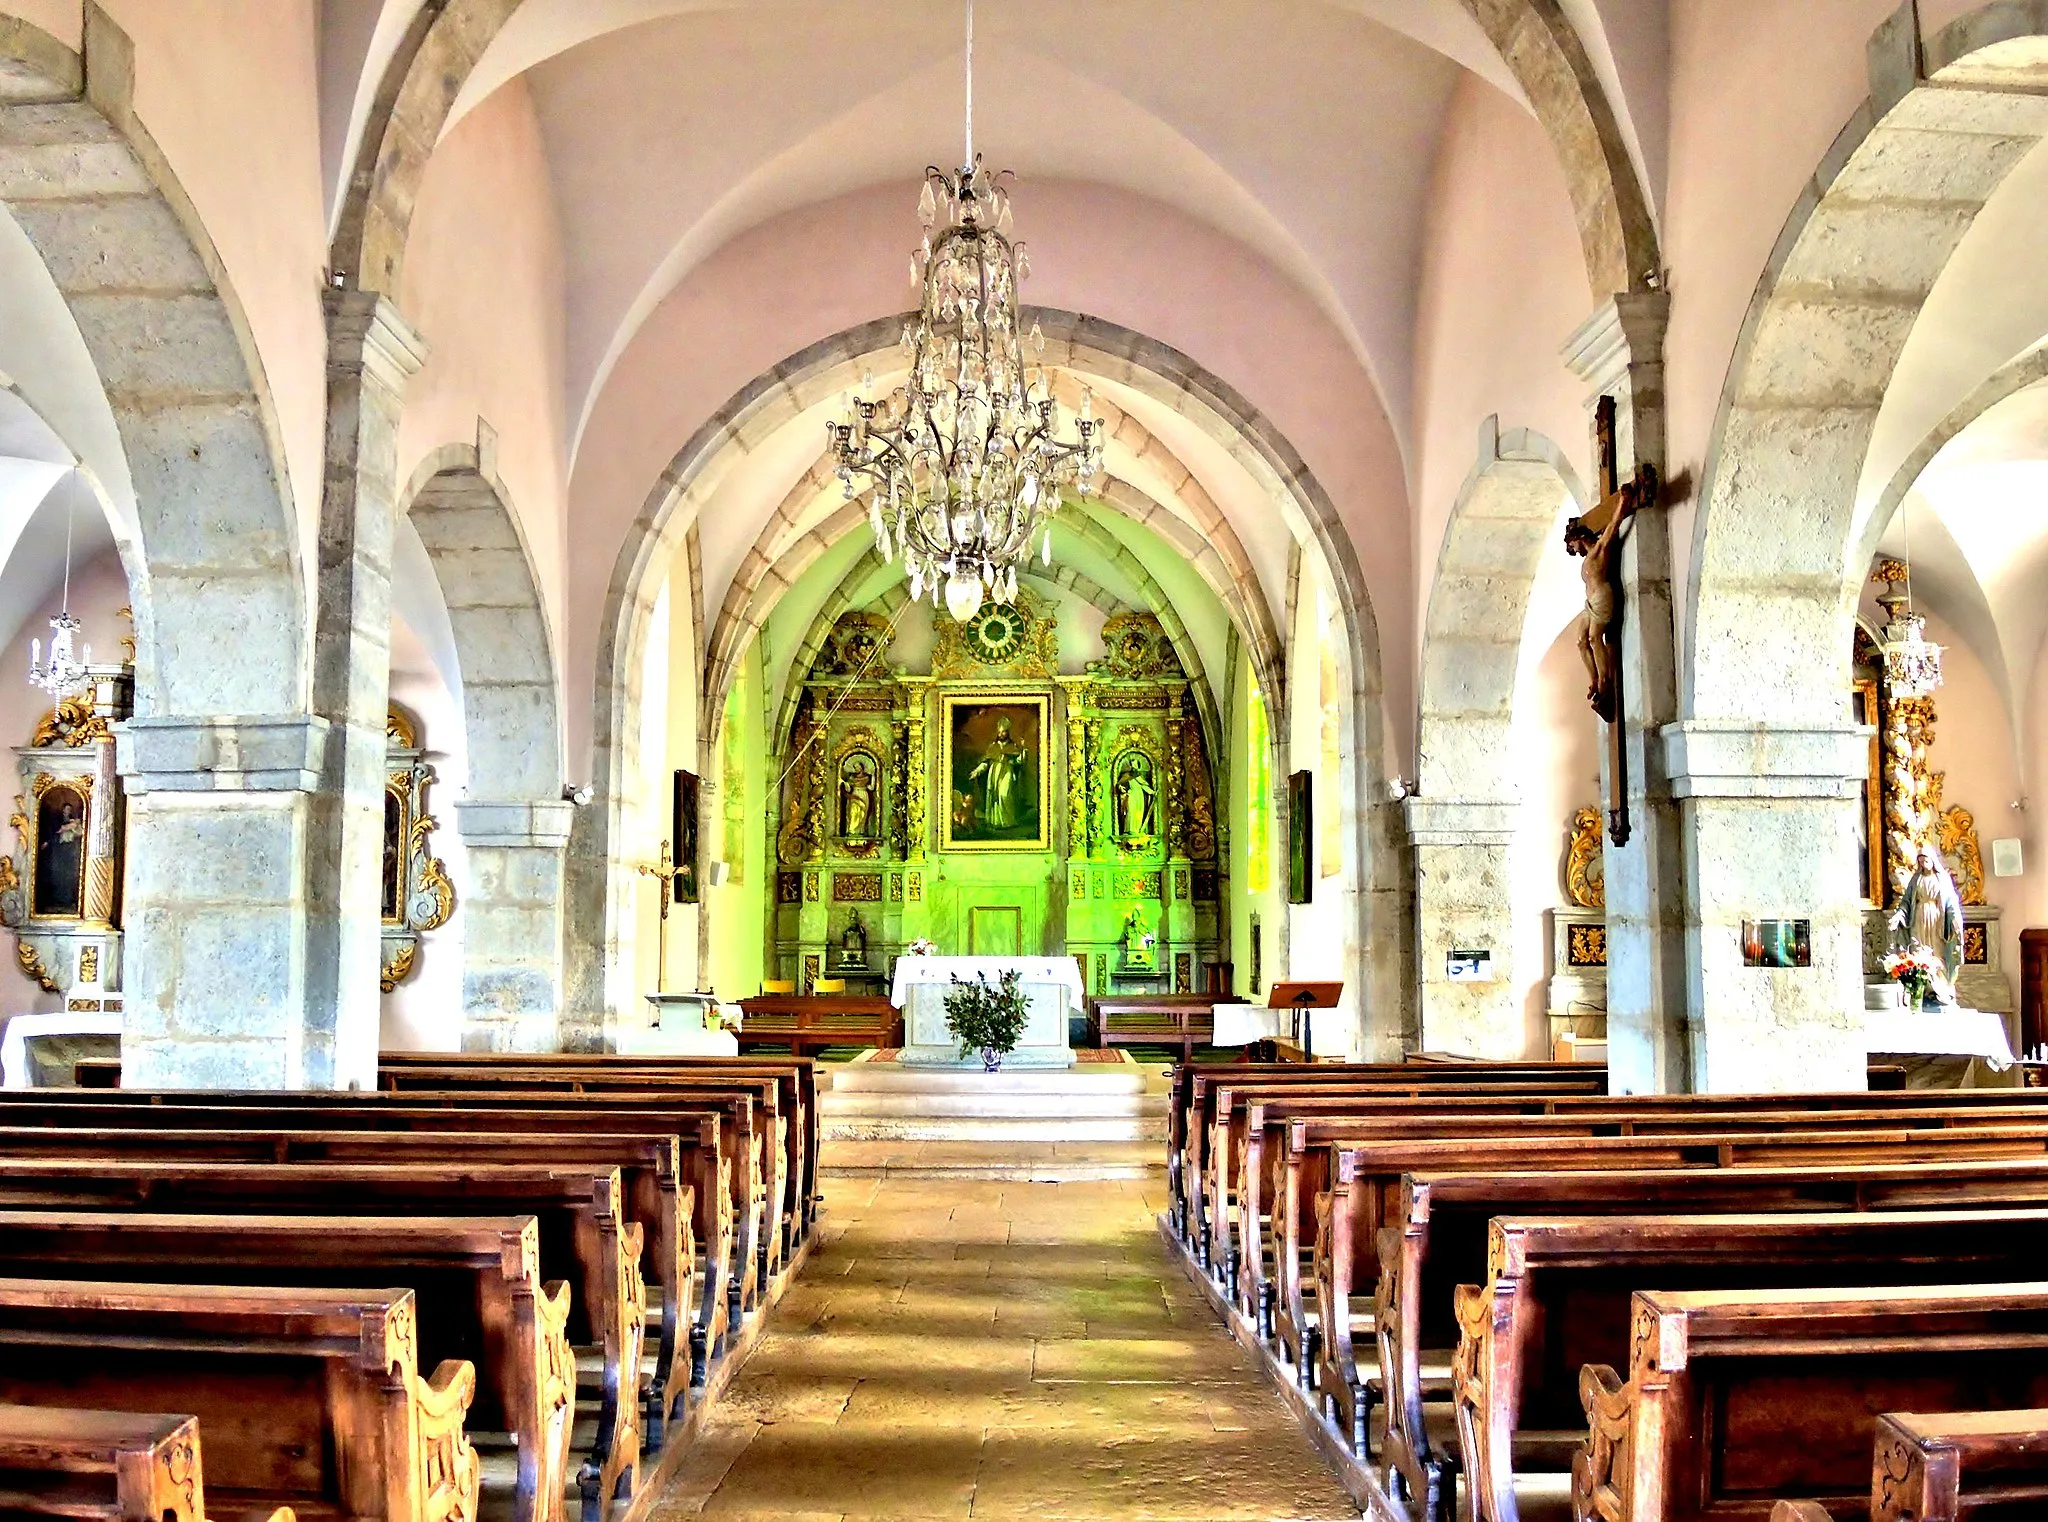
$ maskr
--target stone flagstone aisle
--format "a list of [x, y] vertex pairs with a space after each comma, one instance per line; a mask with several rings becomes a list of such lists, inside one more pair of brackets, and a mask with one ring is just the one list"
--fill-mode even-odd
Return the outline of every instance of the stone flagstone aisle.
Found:
[[841, 1518], [1232, 1519], [1354, 1518], [1358, 1515], [1249, 1359], [1227, 1336], [1161, 1247], [1153, 1220], [1164, 1204], [1163, 1172], [1144, 1180], [1054, 1183], [951, 1179], [828, 1177], [819, 1244], [676, 1480], [654, 1509], [653, 1522], [698, 1515], [822, 1521]]

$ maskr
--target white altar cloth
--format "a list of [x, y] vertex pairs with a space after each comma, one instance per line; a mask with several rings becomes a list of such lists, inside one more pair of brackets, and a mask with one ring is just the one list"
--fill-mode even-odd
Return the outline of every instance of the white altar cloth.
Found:
[[1996, 1012], [1959, 1007], [1936, 1012], [1909, 1011], [1902, 1009], [1866, 1010], [1863, 1018], [1868, 1053], [1973, 1057], [1983, 1058], [1994, 1071], [2004, 1071], [2015, 1062], [2004, 1018]]
[[0, 1037], [0, 1088], [23, 1089], [32, 1087], [26, 1043], [30, 1037], [53, 1035], [121, 1035], [123, 1018], [120, 1012], [52, 1012], [17, 1014], [6, 1021], [4, 1035]]
[[1274, 1040], [1291, 1035], [1292, 1012], [1243, 1002], [1214, 1005], [1212, 1045], [1219, 1047], [1246, 1046], [1262, 1040]]
[[1086, 997], [1078, 967], [1072, 958], [905, 956], [897, 959], [890, 1002], [905, 1011], [905, 1047], [899, 1062], [914, 1066], [980, 1066], [979, 1057], [960, 1055], [957, 1041], [946, 1027], [944, 1001], [955, 975], [967, 982], [981, 976], [994, 985], [1005, 972], [1016, 971], [1027, 1002], [1027, 1023], [1016, 1048], [1003, 1060], [1006, 1067], [1071, 1067], [1075, 1061], [1068, 1034], [1068, 1013]]

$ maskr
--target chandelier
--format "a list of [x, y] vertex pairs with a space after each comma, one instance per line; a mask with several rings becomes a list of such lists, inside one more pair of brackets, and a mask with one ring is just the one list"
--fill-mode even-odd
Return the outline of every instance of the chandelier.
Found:
[[1896, 697], [1915, 698], [1929, 696], [1942, 682], [1942, 648], [1926, 638], [1925, 618], [1912, 609], [1909, 563], [1899, 560], [1884, 560], [1872, 577], [1888, 589], [1877, 598], [1888, 614], [1881, 647], [1887, 690]]
[[48, 694], [54, 700], [61, 700], [81, 692], [91, 685], [91, 646], [85, 645], [79, 657], [74, 657], [74, 638], [82, 624], [67, 611], [72, 547], [71, 503], [66, 497], [66, 538], [63, 591], [59, 614], [50, 620], [51, 636], [48, 664], [43, 663], [40, 639], [32, 640], [28, 677], [32, 685]]
[[1007, 175], [990, 175], [973, 146], [973, 0], [967, 0], [966, 153], [958, 173], [928, 167], [918, 209], [924, 236], [911, 264], [922, 302], [901, 336], [910, 371], [903, 385], [884, 399], [852, 398], [843, 421], [826, 425], [847, 498], [867, 491], [870, 527], [884, 558], [903, 560], [913, 601], [927, 592], [959, 622], [971, 620], [986, 598], [1007, 604], [1016, 597], [1018, 573], [1035, 548], [1048, 566], [1051, 559], [1050, 521], [1067, 486], [1092, 494], [1102, 465], [1102, 427], [1085, 392], [1071, 440], [1061, 440], [1041, 331], [1035, 321], [1027, 338], [1019, 332], [1018, 286], [1030, 270], [1023, 246], [1012, 242]]

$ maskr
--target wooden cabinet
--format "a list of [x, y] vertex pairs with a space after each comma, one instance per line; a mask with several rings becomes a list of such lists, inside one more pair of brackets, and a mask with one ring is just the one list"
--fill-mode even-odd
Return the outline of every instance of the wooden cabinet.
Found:
[[2048, 928], [2029, 928], [2021, 933], [2021, 1039], [2024, 1052], [2031, 1052], [2048, 1038]]

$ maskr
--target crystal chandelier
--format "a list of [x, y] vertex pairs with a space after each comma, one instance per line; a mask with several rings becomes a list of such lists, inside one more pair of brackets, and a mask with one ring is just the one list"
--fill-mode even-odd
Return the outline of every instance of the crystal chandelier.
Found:
[[912, 274], [922, 291], [921, 308], [902, 333], [910, 371], [903, 385], [881, 401], [852, 398], [844, 421], [827, 425], [846, 496], [868, 491], [870, 527], [885, 558], [902, 557], [914, 600], [928, 592], [961, 623], [973, 618], [985, 596], [1006, 604], [1016, 597], [1018, 572], [1035, 548], [1051, 564], [1050, 521], [1065, 486], [1092, 494], [1102, 465], [1102, 427], [1085, 392], [1071, 441], [1060, 440], [1050, 376], [1042, 364], [1044, 336], [1035, 322], [1027, 341], [1019, 332], [1018, 284], [1030, 270], [1022, 245], [1012, 245], [1008, 191], [983, 166], [973, 147], [973, 0], [967, 0], [966, 155], [957, 175], [928, 167], [920, 199], [921, 246], [912, 258]]
[[84, 646], [80, 657], [74, 658], [74, 637], [82, 626], [68, 611], [68, 596], [71, 567], [72, 537], [71, 503], [66, 497], [66, 538], [63, 591], [59, 614], [49, 621], [52, 632], [48, 664], [43, 663], [40, 639], [32, 641], [29, 681], [56, 701], [80, 693], [90, 686], [91, 646]]
[[1942, 682], [1942, 647], [1926, 639], [1925, 618], [1912, 610], [1909, 563], [1902, 560], [1885, 560], [1872, 577], [1888, 589], [1877, 598], [1888, 614], [1881, 647], [1886, 687], [1894, 697], [1915, 698], [1929, 696]]

